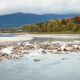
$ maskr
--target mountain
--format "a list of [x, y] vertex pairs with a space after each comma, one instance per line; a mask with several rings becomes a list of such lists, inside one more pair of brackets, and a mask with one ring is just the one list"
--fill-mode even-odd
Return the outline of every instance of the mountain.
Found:
[[0, 16], [0, 26], [1, 28], [8, 27], [16, 27], [28, 24], [34, 24], [38, 22], [41, 22], [46, 21], [52, 19], [61, 19], [67, 17], [74, 17], [78, 14], [68, 14], [64, 15], [58, 14], [46, 14], [42, 15], [32, 14], [18, 13], [14, 13], [16, 14], [12, 14]]

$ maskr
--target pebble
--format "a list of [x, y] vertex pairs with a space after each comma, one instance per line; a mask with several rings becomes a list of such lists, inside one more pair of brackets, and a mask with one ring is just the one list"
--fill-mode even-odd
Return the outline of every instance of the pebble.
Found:
[[40, 61], [40, 59], [34, 59], [35, 63], [36, 62]]
[[[23, 42], [15, 43], [17, 42], [4, 43], [0, 43], [0, 62], [1, 61], [5, 59], [18, 59], [25, 56], [23, 55], [26, 54], [30, 54], [30, 52], [28, 51], [38, 50], [43, 54], [47, 54], [49, 52], [52, 54], [62, 54], [66, 53], [64, 54], [68, 53], [69, 54], [71, 52], [80, 52], [80, 41], [49, 41], [51, 42], [47, 41], [48, 42], [45, 41], [43, 42]], [[1, 50], [5, 49], [3, 48], [8, 48], [9, 47], [13, 47], [11, 53], [9, 54], [6, 53], [8, 52], [4, 52], [4, 54]], [[38, 59], [34, 59], [34, 61], [41, 61]], [[64, 60], [63, 58], [62, 60]]]

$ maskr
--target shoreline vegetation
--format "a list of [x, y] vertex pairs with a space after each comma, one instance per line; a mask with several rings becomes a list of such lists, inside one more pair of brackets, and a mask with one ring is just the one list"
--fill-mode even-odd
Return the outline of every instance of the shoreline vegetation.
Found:
[[0, 34], [10, 33], [15, 34], [80, 34], [80, 31], [76, 32], [17, 32], [13, 31], [15, 32], [0, 32]]
[[35, 24], [31, 24], [25, 25], [18, 27], [13, 27], [15, 28], [10, 27], [4, 28], [0, 28], [0, 33], [23, 33], [38, 34], [80, 34], [80, 15], [77, 16], [73, 18], [69, 17], [67, 17], [63, 19], [58, 19], [52, 20], [54, 19], [47, 21], [43, 22], [39, 22]]
[[[80, 32], [29, 32], [29, 34], [80, 34]], [[27, 32], [22, 32], [25, 33]]]
[[10, 34], [66, 34], [64, 35], [69, 34], [71, 35], [72, 34], [76, 35], [74, 34], [79, 34], [80, 36], [80, 32], [0, 32], [0, 34], [10, 33], [8, 34], [12, 33]]

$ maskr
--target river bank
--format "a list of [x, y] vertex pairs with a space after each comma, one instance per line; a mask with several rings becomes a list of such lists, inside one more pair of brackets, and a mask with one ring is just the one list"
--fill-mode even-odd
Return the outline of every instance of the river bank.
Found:
[[21, 41], [25, 41], [32, 40], [34, 38], [46, 38], [59, 39], [57, 40], [62, 39], [74, 39], [72, 40], [76, 39], [77, 40], [78, 39], [79, 41], [80, 37], [80, 34], [27, 34], [23, 33], [22, 35], [22, 33], [16, 34], [18, 33], [13, 34], [9, 33], [4, 33], [6, 34], [0, 34], [0, 42], [8, 42]]

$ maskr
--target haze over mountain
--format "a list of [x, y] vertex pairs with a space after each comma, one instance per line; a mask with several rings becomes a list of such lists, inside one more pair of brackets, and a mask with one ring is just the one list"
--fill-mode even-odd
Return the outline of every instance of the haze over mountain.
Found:
[[67, 17], [74, 17], [78, 15], [76, 14], [43, 14], [45, 15], [32, 14], [24, 13], [26, 14], [22, 13], [17, 13], [13, 14], [5, 15], [0, 16], [0, 26], [1, 28], [6, 27], [16, 27], [28, 24], [34, 24], [38, 22], [41, 22], [46, 21], [52, 19], [61, 19]]

